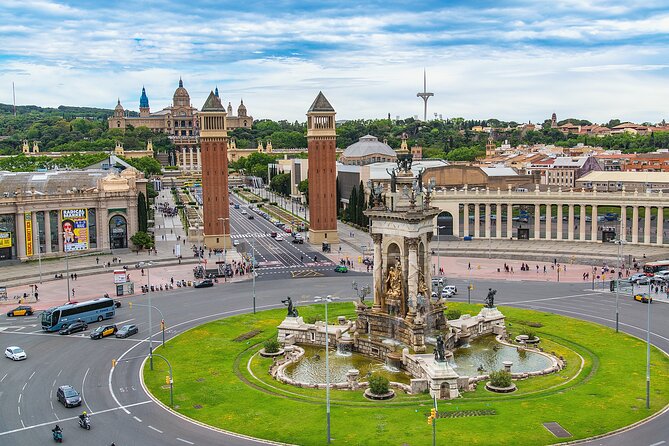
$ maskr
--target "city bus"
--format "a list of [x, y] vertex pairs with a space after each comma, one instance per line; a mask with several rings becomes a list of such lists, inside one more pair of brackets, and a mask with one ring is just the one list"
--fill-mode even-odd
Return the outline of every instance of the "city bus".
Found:
[[74, 304], [70, 303], [60, 306], [51, 308], [45, 311], [41, 315], [41, 323], [43, 331], [58, 331], [64, 326], [79, 320], [89, 323], [115, 317], [115, 302], [110, 298], [99, 298], [92, 300]]
[[657, 273], [661, 271], [669, 270], [669, 260], [661, 260], [663, 261], [647, 262], [643, 267], [643, 271], [648, 275], [652, 275]]

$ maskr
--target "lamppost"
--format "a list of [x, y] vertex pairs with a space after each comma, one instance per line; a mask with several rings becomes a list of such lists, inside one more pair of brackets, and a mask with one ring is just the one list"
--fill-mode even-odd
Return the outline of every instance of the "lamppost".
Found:
[[165, 318], [162, 312], [158, 307], [150, 305], [136, 304], [131, 304], [133, 303], [129, 304], [132, 305], [142, 307], [148, 307], [150, 312], [151, 309], [158, 311], [161, 317], [161, 324], [162, 338], [162, 342], [161, 344], [164, 348], [165, 344]]
[[651, 282], [649, 279], [648, 283], [647, 318], [647, 347], [646, 370], [646, 408], [650, 410], [650, 337], [651, 315]]
[[[35, 221], [36, 227], [37, 247], [38, 253], [39, 275], [39, 283], [42, 284], [42, 274], [41, 253], [41, 246], [40, 231], [39, 222], [36, 216]], [[50, 211], [45, 211], [48, 212]]]
[[365, 297], [370, 294], [371, 290], [371, 289], [369, 284], [365, 284], [362, 288], [359, 288], [358, 284], [356, 281], [352, 281], [352, 286], [353, 290], [355, 290], [357, 295], [361, 302], [361, 303], [364, 302]]
[[[623, 246], [626, 240], [619, 239], [614, 242], [618, 245], [618, 265], [619, 277], [621, 276], [622, 266], [622, 254]], [[619, 278], [616, 278], [616, 332], [619, 332], [619, 290], [620, 282]]]
[[147, 292], [148, 296], [149, 318], [149, 352], [150, 366], [150, 370], [153, 370], [153, 360], [152, 337], [152, 316], [151, 307], [152, 309], [151, 298], [152, 294], [151, 291], [150, 270], [153, 265], [151, 261], [146, 262], [147, 276]]
[[252, 253], [253, 253], [251, 262], [252, 274], [252, 284], [253, 290], [252, 294], [253, 302], [253, 314], [256, 314], [256, 278], [257, 274], [255, 270], [254, 262], [256, 261], [255, 258], [255, 237], [252, 237]]
[[223, 221], [223, 229], [224, 241], [223, 239], [224, 251], [224, 282], [227, 282], [227, 249], [226, 230], [225, 221], [230, 220], [230, 218], [228, 217], [219, 217], [218, 219], [219, 221]]
[[441, 270], [440, 265], [440, 230], [445, 228], [445, 226], [437, 226], [437, 239], [438, 245], [437, 252], [437, 272], [439, 275]]
[[67, 296], [68, 302], [71, 302], [71, 290], [70, 285], [69, 262], [69, 252], [67, 249], [67, 245], [66, 247], [64, 242], [65, 238], [65, 232], [59, 232], [59, 236], [61, 236], [63, 240], [63, 248], [65, 252], [66, 269], [67, 291]]
[[328, 323], [328, 303], [333, 301], [333, 296], [329, 295], [324, 298], [317, 296], [314, 299], [315, 302], [319, 302], [323, 301], [325, 304], [325, 336], [326, 338], [325, 343], [326, 365], [326, 411], [327, 433], [327, 444], [331, 443], [330, 402], [330, 381], [329, 358], [329, 346]]

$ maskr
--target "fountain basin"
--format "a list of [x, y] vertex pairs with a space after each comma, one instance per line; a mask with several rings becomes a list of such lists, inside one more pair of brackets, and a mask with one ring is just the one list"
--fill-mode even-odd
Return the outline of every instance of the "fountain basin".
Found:
[[377, 394], [372, 393], [370, 389], [366, 389], [364, 393], [365, 398], [372, 400], [378, 401], [382, 401], [387, 400], [394, 398], [395, 394], [395, 392], [391, 389], [387, 393], [379, 395]]

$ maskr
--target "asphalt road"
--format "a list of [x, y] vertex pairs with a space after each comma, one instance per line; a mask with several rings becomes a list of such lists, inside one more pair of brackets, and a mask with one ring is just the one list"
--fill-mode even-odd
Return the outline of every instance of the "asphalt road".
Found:
[[[115, 324], [136, 323], [140, 330], [140, 334], [125, 340], [109, 338], [94, 341], [88, 338], [89, 331], [69, 336], [41, 333], [37, 317], [10, 319], [0, 317], [0, 346], [19, 345], [27, 351], [27, 361], [15, 362], [0, 357], [0, 369], [0, 443], [4, 446], [41, 444], [52, 440], [50, 430], [56, 422], [63, 428], [66, 445], [108, 445], [113, 441], [118, 445], [243, 445], [260, 444], [253, 440], [226, 434], [185, 421], [153, 403], [140, 386], [139, 376], [141, 364], [148, 352], [148, 306], [148, 296], [136, 296], [132, 310], [127, 304], [117, 310]], [[612, 326], [615, 320], [615, 295], [590, 291], [584, 283], [491, 282], [476, 281], [472, 301], [482, 302], [489, 286], [498, 289], [496, 303], [565, 314]], [[168, 327], [167, 338], [204, 322], [240, 313], [251, 312], [251, 282], [236, 282], [201, 290], [179, 289], [154, 295], [151, 304], [162, 310]], [[315, 295], [332, 295], [351, 298], [352, 293], [349, 275], [316, 279], [273, 279], [271, 287], [264, 284], [257, 289], [256, 302], [258, 310], [282, 306], [279, 300], [290, 294], [298, 304], [312, 301]], [[627, 433], [588, 443], [592, 445], [660, 445], [669, 439], [669, 417], [665, 414]], [[643, 338], [645, 334], [647, 305], [634, 302], [628, 297], [620, 299], [621, 329]], [[652, 342], [665, 350], [669, 350], [669, 327], [662, 323], [669, 314], [669, 305], [652, 304]], [[69, 383], [83, 392], [83, 408], [66, 409], [55, 400], [56, 387]], [[84, 409], [91, 413], [92, 431], [86, 431], [78, 427], [76, 416]], [[160, 317], [153, 312], [153, 343], [160, 341], [159, 327]], [[456, 299], [467, 300], [465, 281], [455, 280], [460, 292]], [[371, 276], [357, 278], [361, 284], [370, 283]], [[119, 364], [111, 371], [111, 358], [120, 359]], [[306, 290], [302, 293], [295, 293], [301, 286]]]

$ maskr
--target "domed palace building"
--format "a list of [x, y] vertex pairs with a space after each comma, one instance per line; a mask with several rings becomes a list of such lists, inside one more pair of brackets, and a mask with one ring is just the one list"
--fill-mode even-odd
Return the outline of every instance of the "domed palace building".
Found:
[[[118, 99], [113, 115], [108, 120], [109, 128], [125, 129], [129, 126], [136, 127], [146, 127], [156, 133], [167, 133], [175, 146], [175, 152], [168, 154], [168, 164], [173, 165], [179, 164], [189, 170], [200, 170], [199, 137], [198, 110], [191, 105], [191, 98], [183, 83], [182, 79], [179, 79], [178, 88], [174, 91], [172, 105], [152, 113], [150, 109], [149, 99], [143, 86], [139, 102], [139, 116], [132, 116], [122, 105]], [[239, 127], [251, 128], [253, 121], [253, 117], [249, 116], [245, 105], [242, 100], [237, 110], [237, 116], [232, 115], [232, 105], [228, 104], [227, 129], [233, 129]], [[218, 97], [217, 87], [214, 94]]]
[[339, 158], [340, 163], [346, 165], [356, 165], [360, 166], [380, 162], [394, 162], [397, 158], [396, 152], [385, 142], [380, 142], [377, 137], [371, 135], [367, 135], [360, 138], [359, 141], [347, 147]]

